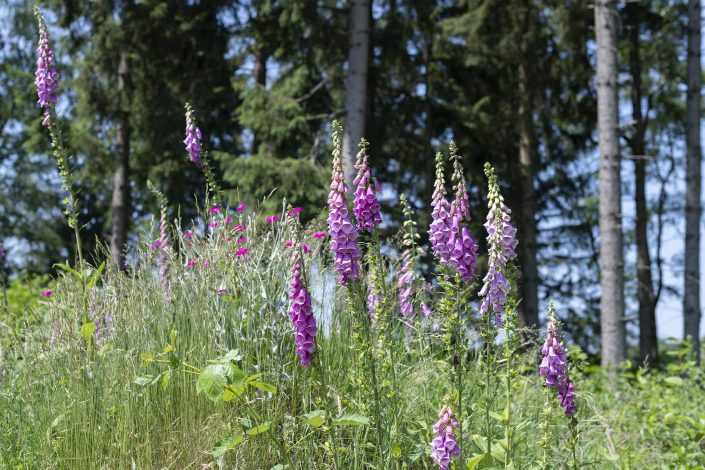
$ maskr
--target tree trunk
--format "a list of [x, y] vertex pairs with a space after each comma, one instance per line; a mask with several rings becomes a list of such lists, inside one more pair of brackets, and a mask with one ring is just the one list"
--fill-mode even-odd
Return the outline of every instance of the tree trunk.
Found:
[[530, 87], [528, 81], [528, 66], [525, 55], [527, 47], [525, 41], [520, 48], [521, 54], [517, 72], [518, 78], [519, 104], [518, 108], [519, 130], [519, 160], [521, 197], [519, 220], [520, 237], [519, 254], [521, 269], [521, 284], [522, 298], [519, 322], [521, 326], [534, 328], [538, 326], [538, 288], [539, 280], [536, 255], [537, 249], [535, 216], [536, 212], [536, 193], [534, 185], [535, 176], [534, 137], [531, 111], [532, 107]]
[[122, 269], [125, 264], [124, 250], [127, 239], [130, 209], [129, 164], [131, 130], [129, 123], [129, 104], [126, 98], [129, 79], [129, 63], [126, 52], [121, 52], [119, 61], [118, 70], [117, 88], [119, 95], [120, 106], [117, 127], [117, 135], [112, 199], [111, 203], [112, 217], [111, 254], [114, 262]]
[[649, 249], [648, 230], [648, 212], [646, 200], [646, 167], [647, 163], [645, 147], [646, 120], [648, 116], [644, 117], [641, 109], [643, 94], [642, 90], [639, 29], [640, 25], [639, 13], [637, 4], [629, 4], [630, 21], [629, 42], [629, 68], [632, 79], [631, 93], [633, 125], [635, 131], [629, 141], [635, 168], [635, 198], [636, 216], [635, 231], [637, 250], [637, 295], [639, 306], [639, 340], [640, 360], [650, 366], [654, 366], [658, 361], [658, 356], [655, 313], [656, 301], [652, 276], [652, 267]]
[[370, 0], [351, 0], [350, 13], [350, 26], [348, 66], [348, 73], [346, 87], [345, 112], [346, 113], [343, 142], [343, 167], [347, 184], [351, 189], [356, 173], [354, 167], [359, 142], [365, 131], [365, 116], [367, 97], [367, 85], [370, 27]]
[[700, 363], [700, 292], [699, 267], [700, 259], [701, 177], [700, 109], [701, 105], [701, 7], [700, 0], [689, 0], [688, 5], [687, 97], [686, 108], [686, 144], [687, 148], [686, 169], [685, 244], [684, 305], [684, 338], [692, 341], [696, 361]]
[[601, 316], [602, 366], [608, 368], [622, 362], [625, 358], [624, 291], [623, 243], [621, 217], [621, 194], [618, 117], [617, 74], [617, 13], [615, 0], [596, 0], [595, 7], [596, 54], [599, 146], [599, 201]]

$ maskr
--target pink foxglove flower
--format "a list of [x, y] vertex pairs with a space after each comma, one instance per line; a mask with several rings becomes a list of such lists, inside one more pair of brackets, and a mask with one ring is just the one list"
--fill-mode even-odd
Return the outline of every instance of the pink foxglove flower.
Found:
[[455, 438], [453, 431], [459, 424], [450, 407], [444, 406], [439, 414], [439, 420], [433, 425], [432, 429], [436, 434], [431, 444], [432, 450], [431, 457], [439, 466], [439, 470], [448, 470], [450, 466], [450, 461], [460, 456], [461, 451]]
[[190, 160], [197, 166], [200, 167], [202, 163], [201, 158], [202, 146], [201, 141], [202, 137], [200, 129], [196, 126], [194, 113], [191, 107], [187, 103], [186, 108], [186, 126], [184, 143]]
[[466, 225], [470, 220], [469, 204], [463, 168], [460, 161], [462, 157], [458, 155], [455, 143], [451, 140], [450, 147], [451, 158], [453, 162], [454, 170], [452, 177], [456, 192], [456, 196], [451, 208], [450, 219], [451, 224], [447, 247], [450, 257], [449, 262], [456, 270], [464, 282], [468, 282], [472, 280], [473, 275], [476, 264], [478, 247], [471, 235]]
[[429, 238], [431, 245], [433, 251], [443, 265], [450, 263], [451, 246], [449, 242], [451, 231], [451, 208], [446, 196], [445, 179], [442, 155], [439, 151], [436, 155], [436, 176], [431, 204], [432, 208], [432, 220], [429, 231]]
[[368, 156], [366, 152], [367, 141], [362, 140], [360, 144], [361, 149], [357, 156], [357, 160], [355, 167], [358, 171], [356, 178], [353, 180], [356, 187], [354, 194], [354, 211], [357, 223], [357, 227], [360, 232], [372, 232], [373, 229], [381, 224], [380, 205], [376, 196], [382, 190], [376, 180], [371, 177], [371, 173], [368, 163]]
[[343, 174], [341, 158], [342, 138], [342, 126], [334, 121], [333, 146], [333, 161], [332, 180], [328, 197], [329, 215], [327, 220], [331, 239], [331, 250], [334, 254], [339, 283], [345, 286], [359, 277], [359, 262], [362, 256], [357, 244], [358, 233], [349, 216], [346, 200], [346, 195], [348, 191]]
[[486, 238], [489, 250], [489, 268], [484, 280], [483, 286], [479, 294], [483, 298], [480, 308], [480, 313], [484, 315], [494, 314], [496, 324], [501, 325], [502, 321], [500, 316], [503, 312], [510, 289], [510, 285], [506, 277], [508, 263], [515, 259], [517, 255], [515, 250], [517, 245], [516, 230], [511, 224], [511, 211], [507, 208], [501, 195], [494, 170], [490, 165], [486, 163], [485, 172], [489, 181], [489, 210], [486, 223], [484, 225], [488, 234]]
[[574, 383], [569, 379], [568, 370], [568, 361], [567, 352], [562, 342], [558, 328], [558, 322], [551, 302], [549, 309], [551, 313], [551, 318], [547, 328], [547, 336], [541, 350], [543, 358], [539, 368], [539, 374], [545, 377], [545, 385], [556, 389], [561, 407], [565, 409], [565, 416], [573, 416], [576, 410], [574, 399]]
[[53, 51], [50, 46], [47, 27], [43, 17], [35, 6], [35, 14], [39, 28], [39, 40], [37, 50], [38, 57], [36, 63], [37, 68], [35, 74], [35, 84], [38, 96], [38, 103], [44, 110], [44, 118], [41, 125], [48, 126], [51, 114], [51, 109], [56, 105], [59, 86], [59, 77], [55, 67]]
[[292, 303], [288, 313], [290, 318], [294, 325], [295, 331], [296, 354], [300, 357], [301, 364], [305, 367], [309, 367], [312, 354], [316, 347], [315, 338], [317, 331], [317, 327], [312, 308], [310, 295], [302, 279], [303, 264], [301, 255], [301, 251], [297, 245], [293, 253], [291, 261], [292, 265], [291, 270], [292, 275], [291, 282], [290, 299]]
[[170, 244], [168, 232], [168, 227], [166, 209], [162, 208], [160, 215], [160, 237], [158, 241], [158, 245], [159, 251], [157, 257], [157, 262], [159, 273], [160, 281], [167, 296], [170, 294], [171, 286], [169, 268], [169, 252]]

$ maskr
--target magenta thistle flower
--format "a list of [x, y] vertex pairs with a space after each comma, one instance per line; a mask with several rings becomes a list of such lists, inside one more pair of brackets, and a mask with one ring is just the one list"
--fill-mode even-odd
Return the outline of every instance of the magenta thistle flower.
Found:
[[236, 256], [241, 256], [246, 255], [249, 251], [249, 249], [247, 248], [242, 248], [236, 251]]
[[562, 342], [558, 328], [558, 324], [552, 302], [549, 307], [551, 318], [547, 328], [547, 336], [541, 350], [543, 355], [543, 359], [539, 367], [539, 374], [545, 377], [545, 385], [556, 389], [558, 393], [558, 397], [560, 401], [560, 405], [565, 411], [565, 416], [573, 416], [576, 410], [574, 399], [574, 383], [569, 379], [568, 368], [567, 352]]
[[279, 220], [279, 218], [277, 215], [273, 215], [266, 218], [265, 221], [266, 223], [273, 224]]
[[211, 214], [212, 213], [216, 213], [220, 211], [221, 210], [221, 206], [215, 206], [210, 209]]
[[358, 232], [350, 219], [346, 202], [346, 195], [348, 191], [345, 181], [341, 163], [342, 131], [341, 125], [334, 120], [333, 146], [334, 144], [332, 179], [328, 198], [329, 214], [327, 221], [331, 238], [331, 249], [335, 257], [335, 264], [339, 277], [340, 284], [348, 285], [350, 281], [359, 278], [359, 261], [361, 257], [361, 253], [357, 245]]
[[469, 204], [463, 168], [460, 161], [462, 157], [458, 155], [456, 144], [452, 140], [449, 146], [454, 168], [452, 177], [456, 193], [451, 209], [451, 225], [447, 247], [450, 253], [449, 263], [454, 267], [464, 282], [469, 282], [472, 278], [476, 264], [478, 247], [466, 226], [470, 219]]
[[40, 294], [42, 298], [43, 297], [49, 297], [53, 295], [53, 291], [51, 290], [46, 290]]
[[293, 246], [293, 241], [288, 241], [285, 243], [285, 247], [288, 248]]
[[434, 438], [431, 443], [432, 450], [431, 457], [439, 466], [439, 470], [448, 470], [450, 466], [450, 461], [460, 455], [461, 451], [455, 438], [453, 431], [459, 424], [450, 407], [444, 406], [439, 414], [439, 420], [433, 425], [432, 430], [436, 433]]
[[245, 203], [243, 203], [239, 205], [234, 209], [238, 212], [241, 212], [245, 210], [247, 206]]
[[48, 126], [50, 118], [50, 109], [55, 106], [57, 99], [57, 95], [59, 88], [59, 77], [55, 67], [54, 55], [49, 43], [48, 31], [43, 17], [36, 6], [35, 13], [39, 28], [39, 38], [37, 50], [38, 57], [36, 63], [37, 68], [35, 74], [35, 86], [37, 90], [38, 98], [38, 103], [44, 110], [44, 118], [41, 125]]
[[489, 250], [489, 268], [484, 280], [483, 286], [479, 294], [483, 299], [480, 309], [480, 314], [494, 314], [497, 326], [502, 324], [500, 315], [504, 312], [504, 308], [510, 288], [506, 275], [507, 264], [516, 258], [516, 230], [511, 224], [511, 212], [504, 203], [499, 188], [494, 170], [489, 164], [485, 164], [485, 171], [489, 184], [489, 210], [486, 223], [484, 225], [488, 234], [486, 238]]
[[193, 260], [188, 260], [186, 264], [187, 267], [192, 267], [198, 264], [197, 261]]
[[432, 208], [432, 220], [429, 230], [429, 239], [434, 253], [443, 265], [450, 263], [450, 256], [452, 247], [449, 243], [451, 232], [451, 208], [446, 196], [445, 181], [442, 155], [439, 151], [436, 155], [436, 176], [431, 204]]
[[354, 194], [354, 205], [353, 210], [356, 217], [357, 227], [360, 232], [372, 232], [373, 229], [381, 224], [380, 205], [377, 199], [377, 194], [382, 191], [377, 181], [371, 177], [371, 173], [368, 163], [368, 156], [366, 152], [367, 143], [363, 138], [360, 143], [361, 149], [357, 156], [357, 160], [355, 167], [358, 171], [356, 178], [353, 180], [356, 187]]
[[317, 232], [314, 234], [314, 238], [319, 239], [323, 238], [325, 237], [325, 233], [321, 232]]
[[200, 167], [202, 163], [201, 159], [202, 145], [201, 141], [202, 137], [200, 129], [196, 126], [194, 113], [192, 108], [187, 103], [186, 108], [186, 121], [185, 138], [183, 142], [190, 159], [195, 165]]
[[291, 269], [292, 277], [291, 282], [290, 299], [292, 303], [288, 313], [290, 318], [296, 329], [295, 333], [296, 353], [300, 358], [301, 364], [305, 367], [309, 367], [312, 354], [316, 347], [315, 340], [315, 336], [317, 332], [317, 327], [312, 308], [310, 295], [302, 279], [303, 264], [301, 254], [298, 245], [294, 250], [291, 261], [292, 265]]

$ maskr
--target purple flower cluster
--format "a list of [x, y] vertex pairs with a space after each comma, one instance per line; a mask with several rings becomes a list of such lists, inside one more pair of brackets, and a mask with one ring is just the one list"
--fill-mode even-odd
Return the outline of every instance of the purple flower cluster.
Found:
[[50, 116], [50, 108], [56, 104], [59, 87], [59, 78], [58, 73], [55, 68], [53, 53], [49, 43], [48, 33], [46, 25], [43, 17], [35, 6], [35, 13], [39, 27], [39, 40], [37, 50], [38, 57], [36, 62], [35, 83], [38, 95], [38, 104], [44, 108], [44, 118], [41, 124], [45, 126], [49, 124]]
[[329, 214], [327, 221], [331, 238], [331, 249], [335, 257], [335, 264], [339, 277], [340, 284], [348, 285], [350, 281], [359, 278], [359, 261], [361, 257], [361, 253], [357, 245], [358, 232], [350, 219], [346, 201], [347, 188], [344, 177], [341, 160], [342, 137], [342, 128], [338, 123], [334, 123], [335, 130], [333, 134], [334, 145], [332, 179], [328, 198]]
[[413, 299], [414, 295], [414, 284], [415, 276], [411, 250], [407, 248], [402, 254], [402, 264], [397, 282], [397, 286], [401, 313], [407, 323], [411, 321], [414, 315]]
[[366, 302], [366, 306], [371, 319], [372, 323], [377, 323], [378, 307], [381, 299], [380, 295], [376, 294], [373, 286], [370, 286], [368, 292]]
[[357, 175], [354, 181], [356, 188], [354, 195], [354, 206], [353, 210], [356, 217], [357, 227], [360, 232], [372, 232], [373, 229], [381, 224], [380, 205], [377, 199], [377, 194], [382, 191], [377, 181], [371, 177], [371, 173], [368, 163], [368, 156], [365, 149], [366, 141], [361, 143], [362, 148], [357, 156], [357, 161], [355, 167], [358, 171]]
[[562, 343], [558, 329], [558, 323], [553, 312], [547, 330], [547, 335], [546, 340], [541, 350], [544, 357], [539, 367], [539, 373], [546, 378], [545, 386], [554, 387], [557, 391], [560, 402], [560, 406], [565, 409], [565, 416], [573, 416], [576, 410], [574, 399], [574, 383], [569, 379], [568, 372], [567, 352]]
[[443, 265], [450, 263], [451, 247], [449, 244], [449, 240], [451, 232], [451, 218], [450, 214], [451, 210], [450, 205], [446, 197], [445, 182], [442, 155], [439, 151], [436, 155], [436, 176], [431, 204], [432, 208], [432, 220], [429, 231], [429, 238], [433, 251]]
[[454, 166], [453, 179], [456, 192], [455, 199], [452, 205], [450, 214], [451, 224], [447, 246], [450, 256], [449, 263], [454, 266], [464, 283], [472, 279], [477, 260], [478, 247], [465, 224], [469, 222], [471, 218], [463, 168], [454, 142], [451, 141], [450, 146], [451, 157]]
[[502, 324], [500, 315], [504, 312], [504, 308], [510, 288], [506, 275], [507, 264], [516, 258], [516, 247], [518, 242], [516, 238], [516, 230], [511, 224], [511, 210], [506, 207], [500, 194], [496, 176], [492, 167], [486, 163], [485, 172], [489, 181], [489, 211], [485, 225], [488, 235], [486, 239], [489, 249], [489, 266], [480, 295], [483, 299], [480, 309], [482, 315], [493, 313], [495, 317], [495, 322], [498, 326]]
[[186, 124], [184, 144], [190, 160], [197, 166], [201, 166], [201, 153], [202, 149], [201, 140], [202, 137], [200, 129], [196, 125], [194, 115], [192, 108], [187, 103], [186, 108]]
[[292, 265], [291, 269], [292, 275], [290, 297], [292, 304], [288, 313], [290, 318], [296, 329], [295, 335], [296, 349], [296, 353], [300, 357], [301, 363], [304, 367], [309, 367], [312, 354], [316, 347], [315, 340], [315, 336], [318, 331], [312, 308], [310, 294], [303, 283], [302, 278], [303, 263], [301, 257], [301, 251], [297, 245], [294, 250], [291, 261]]
[[459, 425], [450, 407], [444, 406], [439, 414], [439, 420], [433, 425], [432, 429], [436, 434], [431, 444], [432, 450], [431, 457], [439, 466], [439, 470], [448, 470], [449, 468], [451, 459], [456, 458], [460, 455], [461, 451], [457, 443], [453, 434], [453, 429]]
[[169, 240], [167, 218], [165, 208], [162, 208], [160, 216], [160, 236], [158, 242], [158, 250], [157, 263], [159, 271], [159, 276], [166, 295], [169, 296], [171, 287], [170, 282], [168, 259], [169, 257], [168, 253], [170, 242]]

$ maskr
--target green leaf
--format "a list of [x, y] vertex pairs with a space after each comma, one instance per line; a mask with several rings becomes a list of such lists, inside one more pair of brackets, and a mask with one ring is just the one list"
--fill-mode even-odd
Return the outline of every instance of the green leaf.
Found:
[[162, 374], [161, 383], [162, 390], [166, 390], [168, 386], [170, 379], [171, 374], [171, 370], [167, 370]]
[[489, 411], [489, 416], [498, 421], [503, 422], [504, 420], [502, 416], [498, 413], [494, 411]]
[[246, 430], [246, 434], [249, 436], [255, 436], [262, 433], [266, 432], [271, 427], [271, 423], [269, 422], [265, 422]]
[[95, 330], [95, 325], [91, 321], [83, 323], [83, 324], [80, 330], [80, 333], [86, 342], [86, 343], [90, 344], [92, 338]]
[[236, 362], [241, 360], [242, 358], [241, 354], [240, 354], [239, 350], [230, 350], [224, 355], [220, 358], [219, 357], [219, 362]]
[[72, 268], [67, 265], [59, 263], [57, 263], [53, 265], [53, 266], [71, 274], [76, 278], [80, 280], [81, 276], [79, 272]]
[[270, 393], [275, 394], [277, 393], [277, 388], [272, 385], [267, 383], [256, 381], [255, 382], [251, 382], [248, 384], [256, 388]]
[[682, 386], [684, 382], [682, 378], [676, 376], [672, 376], [664, 379], [665, 383], [671, 386], [676, 387]]
[[204, 368], [199, 375], [197, 382], [197, 393], [203, 392], [210, 399], [216, 403], [221, 397], [227, 385], [228, 366], [221, 364], [211, 364]]
[[104, 260], [92, 276], [88, 283], [88, 288], [91, 289], [95, 286], [101, 274], [104, 269], [106, 264]]
[[244, 434], [240, 433], [227, 437], [221, 440], [216, 443], [213, 449], [210, 453], [215, 457], [218, 458], [224, 455], [225, 453], [234, 448], [244, 440]]
[[370, 421], [366, 416], [355, 413], [343, 415], [334, 420], [331, 424], [335, 426], [351, 426], [368, 425]]
[[325, 418], [326, 414], [325, 410], [315, 410], [301, 416], [305, 423], [317, 428], [321, 427], [325, 422]]
[[484, 454], [476, 454], [466, 462], [467, 464], [467, 470], [473, 470], [481, 463], [484, 458]]
[[248, 383], [253, 382], [260, 378], [263, 374], [264, 373], [259, 373], [251, 375], [245, 379], [245, 382]]

